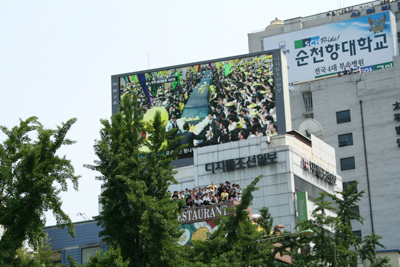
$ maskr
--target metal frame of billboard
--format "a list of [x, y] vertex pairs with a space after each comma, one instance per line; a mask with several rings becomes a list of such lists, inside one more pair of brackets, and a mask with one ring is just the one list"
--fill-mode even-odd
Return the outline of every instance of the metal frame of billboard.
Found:
[[[249, 57], [254, 57], [262, 55], [272, 55], [273, 73], [273, 81], [275, 92], [276, 119], [277, 133], [281, 134], [291, 130], [290, 108], [287, 72], [286, 58], [280, 49], [265, 51], [228, 57], [190, 63], [185, 64], [152, 69], [114, 75], [111, 78], [112, 96], [112, 115], [118, 113], [120, 98], [121, 78], [124, 77], [142, 74], [157, 72], [174, 69], [178, 69], [200, 65], [201, 65], [246, 58]], [[180, 164], [175, 164], [178, 168], [178, 165], [185, 166], [193, 164], [193, 158], [189, 159], [185, 159], [186, 163], [181, 162]]]

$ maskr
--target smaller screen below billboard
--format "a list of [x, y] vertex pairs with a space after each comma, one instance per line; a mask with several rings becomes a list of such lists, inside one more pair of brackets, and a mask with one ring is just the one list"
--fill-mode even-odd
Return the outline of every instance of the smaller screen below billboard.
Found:
[[169, 137], [172, 139], [179, 135], [184, 137], [182, 143], [189, 146], [181, 153], [180, 158], [193, 157], [193, 148], [241, 140], [250, 138], [277, 134], [277, 122], [274, 85], [272, 55], [267, 53], [254, 56], [242, 57], [219, 61], [211, 61], [197, 65], [189, 65], [184, 67], [168, 68], [161, 70], [136, 73], [124, 76], [119, 76], [120, 92], [120, 97], [127, 94], [137, 94], [140, 105], [144, 115], [144, 120], [151, 119], [158, 109], [166, 122], [166, 130], [178, 127], [177, 133]]

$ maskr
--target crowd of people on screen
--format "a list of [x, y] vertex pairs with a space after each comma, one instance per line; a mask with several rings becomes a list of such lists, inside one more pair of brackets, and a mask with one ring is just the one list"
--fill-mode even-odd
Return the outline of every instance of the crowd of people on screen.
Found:
[[[249, 138], [277, 134], [275, 98], [272, 58], [269, 54], [207, 64], [151, 73], [152, 78], [147, 74], [147, 80], [160, 80], [162, 76], [176, 77], [177, 82], [158, 84], [149, 86], [150, 98], [143, 89], [139, 79], [132, 76], [128, 76], [121, 80], [121, 94], [137, 92], [140, 105], [144, 113], [152, 107], [164, 107], [168, 112], [170, 118], [165, 130], [177, 128], [176, 134], [170, 138], [180, 135], [184, 135], [189, 147], [203, 146], [241, 140]], [[208, 89], [209, 97], [208, 115], [201, 117], [182, 118], [184, 109], [194, 90], [202, 90], [200, 85], [203, 78], [207, 78], [211, 81]]]
[[187, 187], [185, 191], [174, 191], [171, 195], [171, 201], [185, 200], [185, 206], [182, 208], [187, 208], [206, 205], [210, 205], [217, 204], [222, 202], [235, 201], [241, 201], [241, 197], [242, 191], [239, 184], [232, 184], [228, 181], [224, 182], [226, 183], [221, 183], [219, 187], [213, 184], [203, 188], [194, 188], [190, 191]]

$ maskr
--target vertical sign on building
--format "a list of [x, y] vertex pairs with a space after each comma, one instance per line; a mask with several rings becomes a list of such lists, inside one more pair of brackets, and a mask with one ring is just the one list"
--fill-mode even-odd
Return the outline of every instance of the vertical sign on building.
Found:
[[[308, 199], [307, 192], [298, 192], [296, 193], [297, 203], [298, 219], [298, 223], [309, 220], [308, 219], [308, 215], [307, 200]], [[303, 230], [301, 226], [299, 227], [299, 231]]]
[[118, 112], [119, 104], [119, 77], [115, 76], [112, 76], [111, 83], [112, 81], [112, 114], [116, 114]]

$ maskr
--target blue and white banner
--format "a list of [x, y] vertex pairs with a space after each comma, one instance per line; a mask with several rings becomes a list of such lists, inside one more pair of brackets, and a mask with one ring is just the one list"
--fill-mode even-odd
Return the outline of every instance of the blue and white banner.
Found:
[[266, 50], [280, 48], [287, 58], [288, 71], [289, 75], [289, 88], [293, 91], [293, 83], [335, 74], [351, 69], [356, 70], [358, 67], [366, 72], [393, 66], [393, 56], [398, 54], [398, 48], [396, 34], [396, 21], [392, 12], [388, 11], [352, 19], [292, 32], [264, 38], [262, 47]]

